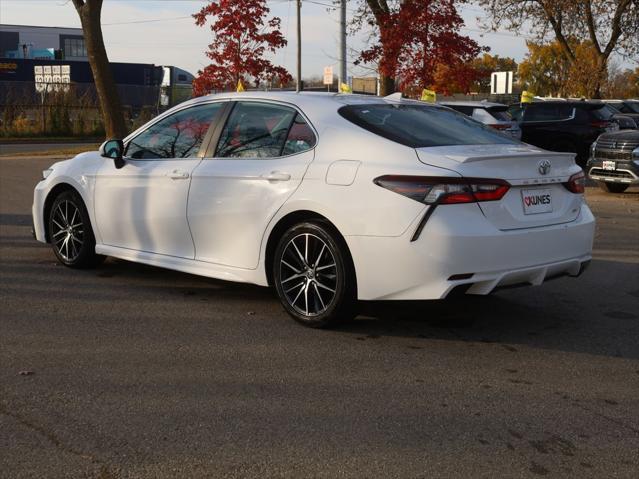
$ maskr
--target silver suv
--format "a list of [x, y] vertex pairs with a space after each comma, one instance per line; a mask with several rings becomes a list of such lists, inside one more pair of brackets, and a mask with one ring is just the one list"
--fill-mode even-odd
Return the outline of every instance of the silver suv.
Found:
[[508, 111], [508, 106], [503, 104], [484, 101], [444, 101], [439, 103], [469, 116], [482, 123], [506, 134], [518, 140], [521, 140], [522, 132], [517, 122], [512, 117]]

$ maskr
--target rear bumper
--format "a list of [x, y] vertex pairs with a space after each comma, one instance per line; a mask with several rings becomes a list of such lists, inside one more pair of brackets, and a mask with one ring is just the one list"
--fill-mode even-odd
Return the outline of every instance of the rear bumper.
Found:
[[410, 241], [419, 220], [403, 235], [398, 237], [371, 237], [351, 236], [346, 238], [353, 257], [357, 274], [358, 296], [360, 300], [420, 300], [445, 298], [453, 289], [465, 287], [468, 294], [487, 294], [498, 288], [523, 284], [538, 285], [548, 279], [563, 275], [578, 276], [591, 259], [595, 223], [593, 215], [584, 202], [576, 220], [566, 224], [510, 231], [497, 230], [483, 215], [476, 204], [448, 205], [436, 209], [416, 241]]

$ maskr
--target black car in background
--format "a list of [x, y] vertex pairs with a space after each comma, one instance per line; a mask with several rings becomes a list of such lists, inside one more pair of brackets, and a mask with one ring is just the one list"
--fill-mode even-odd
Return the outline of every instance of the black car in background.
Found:
[[528, 103], [522, 103], [510, 105], [509, 110], [514, 119], [519, 122], [522, 133], [522, 141], [552, 151], [572, 152], [577, 154], [576, 162], [583, 167], [588, 159], [591, 144], [602, 134], [618, 130], [619, 126], [613, 119], [614, 111], [602, 102], [590, 101], [553, 100]]
[[591, 179], [597, 182], [604, 191], [615, 193], [623, 193], [629, 186], [639, 184], [639, 130], [627, 130], [614, 133], [602, 134], [592, 146], [591, 155], [586, 167], [586, 171]]
[[625, 115], [624, 116], [632, 118], [636, 125], [636, 128], [639, 128], [639, 100], [601, 100], [621, 114]]

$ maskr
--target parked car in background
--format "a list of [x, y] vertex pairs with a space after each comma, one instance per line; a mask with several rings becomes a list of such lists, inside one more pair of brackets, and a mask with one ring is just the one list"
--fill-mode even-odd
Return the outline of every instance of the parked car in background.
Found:
[[514, 119], [518, 121], [522, 132], [522, 141], [552, 151], [571, 152], [576, 154], [577, 163], [584, 166], [588, 159], [591, 145], [601, 134], [619, 130], [619, 125], [613, 121], [611, 109], [601, 102], [596, 101], [562, 100], [552, 100], [529, 103], [521, 103], [510, 105], [509, 111]]
[[639, 100], [616, 100], [613, 99], [609, 100], [603, 100], [603, 102], [610, 106], [618, 112], [624, 115], [633, 119], [635, 123], [637, 128], [639, 128]]
[[520, 140], [522, 136], [521, 130], [518, 124], [512, 117], [508, 111], [508, 106], [503, 104], [483, 101], [445, 101], [439, 103], [469, 116], [474, 119], [514, 138]]
[[586, 169], [590, 178], [598, 183], [604, 191], [615, 193], [623, 193], [629, 186], [639, 184], [639, 130], [630, 130], [613, 133], [602, 134], [592, 146], [591, 155]]
[[549, 152], [525, 145], [448, 108], [426, 103], [355, 95], [272, 92], [246, 92], [204, 96], [178, 105], [124, 138], [106, 141], [98, 151], [84, 153], [46, 169], [34, 192], [33, 213], [35, 237], [50, 244], [60, 264], [79, 269], [98, 265], [105, 255], [204, 276], [273, 287], [286, 311], [296, 320], [311, 327], [325, 327], [356, 315], [357, 300], [420, 300], [445, 298], [452, 293], [485, 295], [502, 286], [535, 285], [562, 275], [579, 276], [591, 259], [595, 220], [583, 198], [585, 177], [570, 154]]

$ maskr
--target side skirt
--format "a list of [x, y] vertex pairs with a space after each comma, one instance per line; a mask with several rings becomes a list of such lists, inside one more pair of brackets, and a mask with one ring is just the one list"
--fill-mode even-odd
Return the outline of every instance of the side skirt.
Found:
[[228, 281], [255, 284], [261, 286], [268, 286], [264, 272], [259, 269], [254, 270], [238, 268], [211, 263], [165, 255], [158, 254], [124, 248], [105, 245], [101, 244], [97, 244], [95, 249], [97, 254], [114, 257], [120, 259], [168, 269], [201, 276]]

